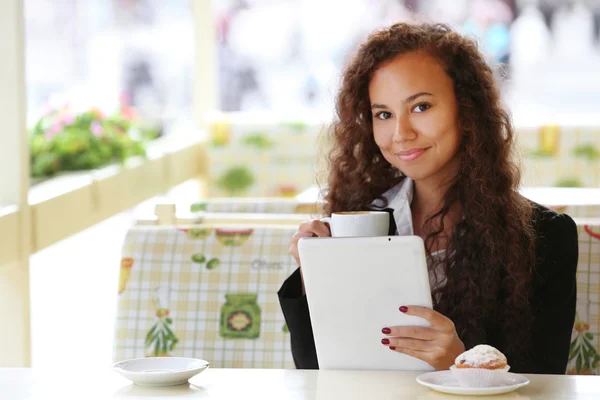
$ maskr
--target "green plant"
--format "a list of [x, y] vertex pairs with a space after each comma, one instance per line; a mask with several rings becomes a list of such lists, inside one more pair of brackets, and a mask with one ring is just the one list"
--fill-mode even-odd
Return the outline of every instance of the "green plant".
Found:
[[533, 158], [551, 158], [555, 156], [552, 152], [547, 150], [541, 149], [537, 149], [535, 150], [531, 150], [526, 152], [526, 156]]
[[574, 177], [569, 177], [571, 178], [564, 178], [558, 181], [555, 185], [557, 187], [583, 187], [582, 183], [579, 179]]
[[45, 115], [34, 125], [29, 134], [31, 173], [32, 177], [42, 177], [51, 176], [61, 171], [86, 170], [98, 168], [114, 162], [122, 163], [128, 158], [134, 156], [145, 156], [145, 142], [158, 136], [160, 130], [144, 125], [130, 109], [124, 109], [108, 118], [98, 110], [94, 109], [78, 114], [72, 113], [69, 109], [52, 110]]
[[238, 195], [242, 193], [254, 183], [254, 177], [252, 173], [248, 168], [241, 166], [237, 166], [229, 169], [221, 176], [217, 182], [217, 185], [227, 192], [230, 195]]
[[192, 203], [190, 207], [190, 212], [195, 213], [193, 212], [197, 212], [206, 211], [208, 204], [206, 201], [204, 201], [200, 202]]
[[290, 129], [293, 133], [297, 134], [301, 134], [305, 132], [307, 128], [307, 124], [305, 122], [301, 121], [282, 121], [281, 125]]
[[594, 161], [600, 159], [600, 152], [594, 145], [590, 144], [585, 144], [578, 146], [573, 150], [573, 154], [575, 157], [587, 159], [589, 161]]
[[243, 138], [242, 143], [247, 146], [252, 146], [257, 148], [263, 150], [269, 149], [273, 147], [274, 143], [266, 134], [260, 133], [254, 133]]

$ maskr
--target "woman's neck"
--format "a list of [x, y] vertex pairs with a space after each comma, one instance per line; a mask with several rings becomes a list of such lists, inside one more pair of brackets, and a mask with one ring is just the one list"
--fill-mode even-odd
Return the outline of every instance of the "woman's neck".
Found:
[[[430, 179], [415, 181], [413, 199], [411, 203], [411, 210], [413, 221], [414, 234], [424, 238], [429, 234], [426, 224], [429, 219], [443, 208], [447, 192], [453, 182], [453, 179]], [[457, 202], [451, 204], [448, 212], [444, 217], [444, 231], [440, 240], [433, 250], [445, 249], [450, 236], [455, 224], [459, 222], [462, 217], [462, 206]]]
[[427, 216], [433, 215], [443, 207], [447, 192], [454, 182], [458, 174], [460, 166], [459, 158], [455, 157], [442, 169], [436, 173], [426, 178], [414, 180], [414, 191], [411, 206], [411, 210], [416, 211], [420, 214]]
[[423, 180], [415, 181], [413, 198], [411, 204], [411, 211], [424, 215], [431, 215], [437, 212], [443, 207], [446, 194], [452, 182], [443, 182], [431, 179], [429, 180]]

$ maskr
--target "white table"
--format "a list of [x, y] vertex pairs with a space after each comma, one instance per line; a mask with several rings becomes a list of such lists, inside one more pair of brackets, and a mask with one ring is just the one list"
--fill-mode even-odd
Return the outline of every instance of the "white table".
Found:
[[[248, 400], [252, 399], [269, 400], [285, 400], [289, 399], [348, 400], [360, 399], [379, 400], [430, 400], [475, 399], [476, 397], [455, 396], [440, 394], [416, 384], [415, 378], [420, 374], [413, 372], [340, 371], [260, 370], [238, 369], [209, 369], [192, 379], [190, 384], [167, 388], [149, 388], [136, 386], [107, 368], [90, 371], [79, 370], [75, 364], [70, 370], [0, 369], [0, 399], [5, 400], [30, 400], [53, 399], [70, 400], [115, 399], [162, 399], [166, 398]], [[600, 376], [567, 376], [527, 375], [531, 381], [530, 385], [515, 392], [487, 398], [491, 400], [519, 399], [524, 400], [538, 400], [569, 399], [600, 400]]]

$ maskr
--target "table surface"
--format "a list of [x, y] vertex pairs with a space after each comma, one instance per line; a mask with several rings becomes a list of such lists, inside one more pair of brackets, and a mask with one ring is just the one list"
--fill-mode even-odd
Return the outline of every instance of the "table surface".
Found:
[[189, 384], [172, 387], [150, 388], [133, 385], [109, 368], [90, 371], [79, 370], [75, 364], [71, 370], [0, 369], [0, 396], [1, 400], [76, 399], [151, 399], [182, 398], [191, 399], [200, 398], [241, 400], [250, 399], [272, 400], [295, 399], [330, 399], [350, 400], [357, 399], [382, 400], [393, 399], [442, 400], [487, 398], [491, 400], [536, 400], [573, 399], [600, 400], [600, 376], [571, 376], [527, 375], [531, 383], [515, 392], [491, 397], [455, 396], [438, 393], [416, 383], [417, 372], [368, 371], [326, 371], [235, 369], [209, 369], [191, 379]]

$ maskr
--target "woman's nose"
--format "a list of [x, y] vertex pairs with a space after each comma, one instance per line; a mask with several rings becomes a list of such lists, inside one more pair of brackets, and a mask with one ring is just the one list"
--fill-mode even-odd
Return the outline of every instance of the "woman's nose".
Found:
[[396, 123], [394, 128], [393, 141], [398, 143], [416, 138], [416, 133], [408, 117], [409, 116], [402, 116], [396, 119]]

